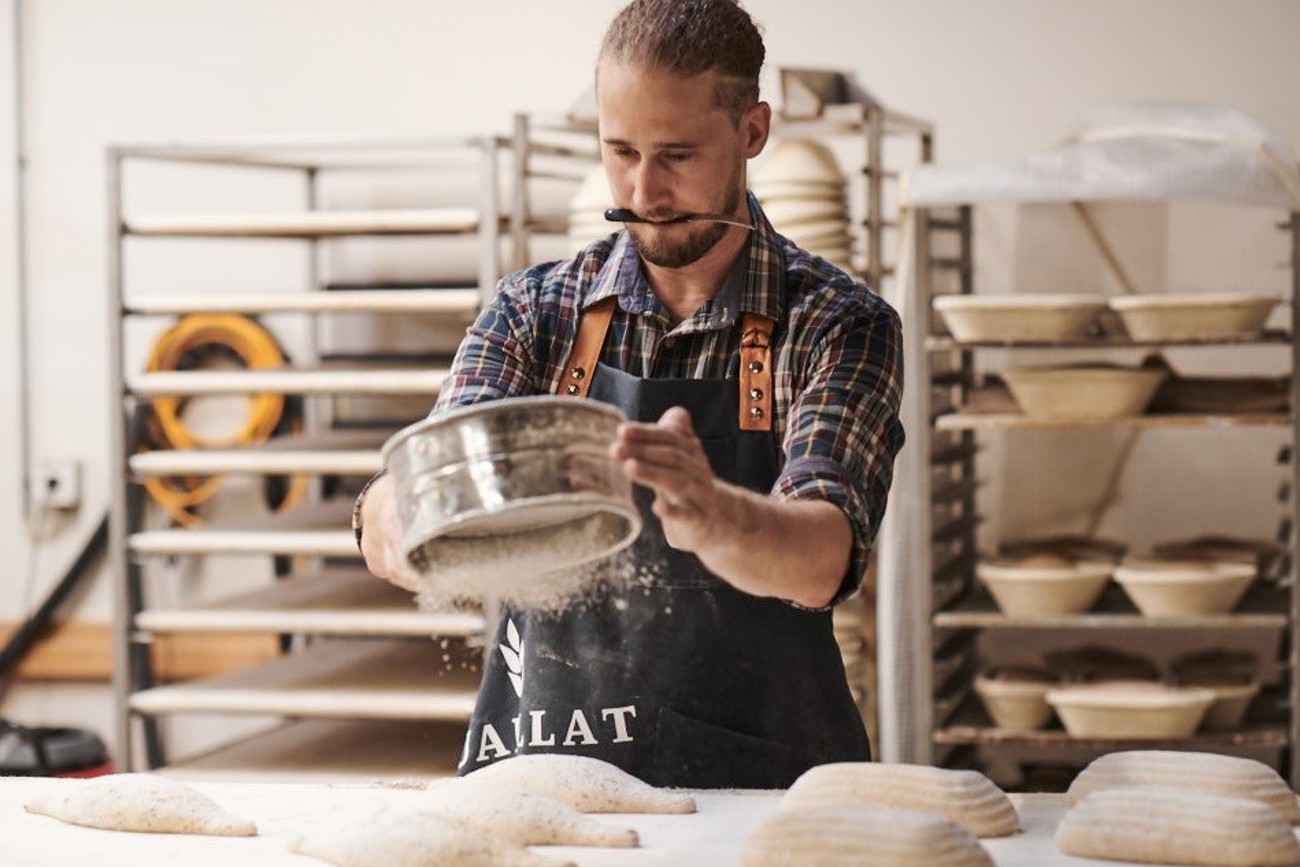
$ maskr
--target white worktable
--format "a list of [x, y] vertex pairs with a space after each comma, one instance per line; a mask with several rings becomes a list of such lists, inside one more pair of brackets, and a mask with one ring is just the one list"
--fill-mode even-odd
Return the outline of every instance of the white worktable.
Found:
[[[23, 802], [71, 781], [22, 777], [0, 779], [0, 865], [6, 867], [150, 867], [154, 865], [197, 867], [319, 867], [325, 862], [288, 852], [289, 841], [314, 828], [336, 826], [384, 804], [399, 805], [418, 799], [419, 791], [365, 786], [255, 783], [190, 783], [229, 810], [258, 824], [260, 837], [232, 838], [112, 832], [67, 825], [51, 818], [25, 813]], [[536, 847], [537, 851], [587, 867], [729, 867], [740, 864], [739, 853], [744, 840], [762, 820], [776, 811], [781, 791], [734, 793], [696, 793], [698, 813], [687, 815], [638, 815], [601, 817], [639, 831], [643, 845], [637, 850], [598, 849], [571, 847]], [[1117, 864], [1069, 857], [1057, 852], [1051, 838], [1065, 808], [1060, 795], [1011, 795], [1021, 815], [1022, 832], [1014, 837], [981, 841], [999, 867], [1076, 867]]]

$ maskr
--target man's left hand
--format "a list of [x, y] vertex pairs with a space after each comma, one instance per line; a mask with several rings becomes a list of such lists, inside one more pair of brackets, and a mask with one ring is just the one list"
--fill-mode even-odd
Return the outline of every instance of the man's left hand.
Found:
[[816, 499], [783, 501], [717, 479], [684, 407], [672, 407], [655, 423], [625, 423], [619, 426], [610, 453], [631, 481], [653, 490], [652, 511], [661, 521], [667, 543], [676, 549], [695, 554], [709, 571], [738, 589], [752, 595], [787, 599], [811, 608], [825, 607], [834, 597], [850, 565], [853, 540], [851, 525], [845, 513], [833, 503]]
[[619, 426], [610, 454], [619, 463], [631, 481], [651, 489], [655, 495], [652, 510], [662, 523], [667, 543], [679, 550], [698, 553], [713, 541], [720, 530], [719, 523], [718, 494], [712, 469], [701, 442], [695, 433], [688, 413], [683, 407], [672, 407], [654, 424], [629, 422]]

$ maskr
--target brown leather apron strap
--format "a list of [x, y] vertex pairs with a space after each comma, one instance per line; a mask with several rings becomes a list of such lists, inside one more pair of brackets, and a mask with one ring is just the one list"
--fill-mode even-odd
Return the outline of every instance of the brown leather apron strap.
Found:
[[617, 295], [603, 299], [582, 313], [578, 334], [557, 386], [557, 394], [583, 398], [587, 396], [590, 386], [616, 305]]
[[[742, 321], [742, 343], [740, 351], [739, 406], [738, 424], [741, 430], [769, 430], [772, 424], [772, 385], [771, 342], [774, 320], [757, 314], [744, 314]], [[558, 384], [558, 394], [582, 398], [587, 396], [617, 301], [617, 296], [609, 296], [583, 312], [579, 327], [579, 332]]]
[[742, 320], [742, 342], [740, 352], [739, 393], [739, 416], [738, 423], [741, 430], [769, 430], [772, 423], [772, 386], [771, 337], [775, 320], [756, 314], [746, 313]]

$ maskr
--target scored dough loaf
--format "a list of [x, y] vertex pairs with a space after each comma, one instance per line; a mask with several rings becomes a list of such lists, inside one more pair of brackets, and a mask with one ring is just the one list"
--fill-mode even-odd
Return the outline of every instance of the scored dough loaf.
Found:
[[1060, 852], [1080, 857], [1176, 865], [1206, 865], [1210, 867], [1280, 867], [1300, 864], [1300, 848], [1289, 824], [1276, 810], [1255, 800], [1160, 786], [1138, 786], [1094, 791], [1069, 810], [1057, 830], [1055, 840]]
[[745, 867], [868, 867], [993, 867], [989, 855], [971, 834], [947, 818], [931, 813], [876, 807], [824, 808], [793, 812], [779, 812], [763, 822], [743, 844], [742, 863]]
[[224, 836], [256, 836], [257, 829], [254, 823], [231, 814], [205, 794], [173, 780], [147, 774], [112, 774], [84, 780], [67, 780], [59, 792], [31, 800], [23, 806], [27, 812], [49, 816], [67, 823], [106, 830]]
[[473, 826], [525, 845], [562, 845], [625, 848], [638, 847], [639, 839], [635, 829], [620, 827], [589, 817], [557, 799], [538, 792], [501, 786], [464, 784], [463, 779], [433, 780], [421, 806], [454, 821]]
[[975, 771], [952, 770], [919, 765], [866, 762], [842, 762], [813, 767], [796, 779], [782, 799], [779, 809], [786, 811], [848, 806], [878, 806], [932, 813], [947, 817], [977, 837], [998, 837], [1014, 834], [1019, 828], [1018, 814], [1007, 796], [985, 776]]
[[602, 760], [584, 756], [536, 753], [516, 756], [496, 762], [461, 778], [462, 783], [520, 788], [548, 795], [584, 813], [691, 813], [695, 811], [695, 802], [690, 796], [654, 787]]
[[1210, 753], [1163, 750], [1136, 750], [1111, 753], [1097, 758], [1076, 777], [1067, 792], [1067, 803], [1073, 805], [1094, 791], [1138, 785], [1157, 785], [1253, 799], [1274, 807], [1290, 824], [1300, 823], [1300, 807], [1293, 792], [1275, 770], [1261, 762], [1250, 759]]
[[290, 843], [290, 851], [316, 858], [341, 867], [532, 867], [577, 867], [571, 862], [558, 860], [534, 853], [520, 844], [492, 833], [447, 819], [425, 809], [409, 808], [382, 808], [354, 823], [306, 834]]

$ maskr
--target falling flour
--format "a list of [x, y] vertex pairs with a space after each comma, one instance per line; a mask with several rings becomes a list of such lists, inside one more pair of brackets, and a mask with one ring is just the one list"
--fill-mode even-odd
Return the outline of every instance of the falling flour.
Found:
[[616, 550], [628, 531], [626, 519], [602, 512], [560, 525], [489, 536], [443, 537], [427, 544], [422, 551], [422, 588], [416, 596], [422, 609], [439, 610], [476, 604], [486, 599], [500, 601], [515, 607], [547, 611], [559, 610], [601, 588], [629, 580], [638, 569], [630, 557], [607, 553]]

